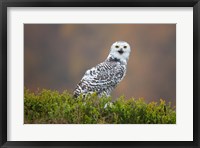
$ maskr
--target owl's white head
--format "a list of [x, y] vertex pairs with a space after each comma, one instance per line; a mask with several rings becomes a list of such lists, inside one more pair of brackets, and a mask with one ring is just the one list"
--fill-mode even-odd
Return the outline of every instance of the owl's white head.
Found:
[[127, 42], [123, 41], [118, 41], [114, 43], [113, 43], [111, 47], [110, 52], [108, 56], [107, 60], [112, 61], [112, 60], [117, 61], [119, 61], [124, 64], [127, 64], [131, 50], [130, 46]]

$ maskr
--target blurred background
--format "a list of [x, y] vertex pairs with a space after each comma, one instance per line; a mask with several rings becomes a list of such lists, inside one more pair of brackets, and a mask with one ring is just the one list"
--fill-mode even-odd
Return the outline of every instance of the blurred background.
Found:
[[65, 90], [72, 92], [84, 74], [86, 70], [105, 60], [108, 55], [111, 46], [115, 41], [122, 40], [127, 42], [131, 45], [132, 51], [128, 63], [128, 67], [126, 75], [123, 80], [112, 93], [113, 98], [123, 95], [127, 98], [133, 97], [137, 99], [143, 97], [147, 102], [152, 101], [158, 101], [161, 97], [167, 101], [171, 101], [175, 106], [176, 102], [176, 24], [24, 24], [24, 86], [33, 91], [44, 88], [46, 89], [57, 90], [61, 92]]

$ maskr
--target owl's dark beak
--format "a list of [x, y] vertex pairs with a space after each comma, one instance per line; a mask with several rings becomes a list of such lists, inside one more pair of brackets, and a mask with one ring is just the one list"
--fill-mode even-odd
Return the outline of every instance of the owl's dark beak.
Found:
[[124, 52], [121, 48], [118, 52], [119, 54], [123, 54]]

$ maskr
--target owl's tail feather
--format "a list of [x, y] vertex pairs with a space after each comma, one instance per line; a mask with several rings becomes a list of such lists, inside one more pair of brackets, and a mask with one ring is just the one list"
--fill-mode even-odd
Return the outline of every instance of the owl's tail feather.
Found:
[[75, 91], [74, 90], [73, 97], [73, 98], [77, 98], [80, 94]]

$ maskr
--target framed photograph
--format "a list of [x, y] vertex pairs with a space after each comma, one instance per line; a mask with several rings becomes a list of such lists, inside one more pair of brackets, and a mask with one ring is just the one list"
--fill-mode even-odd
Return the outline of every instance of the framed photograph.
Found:
[[105, 147], [199, 147], [199, 123], [200, 107], [198, 90], [199, 80], [199, 30], [200, 2], [196, 0], [154, 1], [137, 0], [127, 1], [105, 1], [101, 0], [96, 2], [75, 0], [57, 1], [34, 0], [26, 1], [7, 0], [9, 1], [1, 1], [1, 53], [1, 82], [0, 101], [1, 107], [0, 114], [1, 118], [0, 123], [1, 130], [0, 135], [1, 147], [80, 147], [84, 146]]

